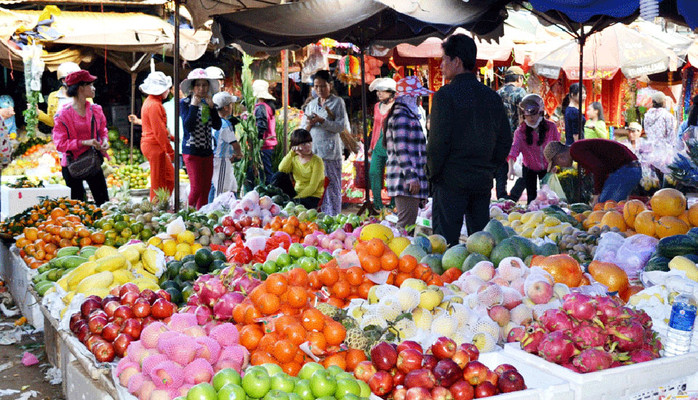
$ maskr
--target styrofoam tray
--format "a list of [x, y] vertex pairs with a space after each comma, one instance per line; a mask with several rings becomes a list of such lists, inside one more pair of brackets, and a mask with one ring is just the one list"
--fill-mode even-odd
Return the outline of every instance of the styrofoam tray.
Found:
[[536, 366], [548, 373], [569, 382], [571, 389], [574, 393], [577, 400], [619, 400], [646, 391], [652, 391], [669, 384], [675, 384], [683, 378], [684, 382], [698, 370], [698, 353], [690, 353], [680, 356], [656, 359], [652, 361], [584, 374], [576, 373], [559, 365], [545, 361], [540, 357], [521, 350], [518, 343], [505, 344], [503, 353]]
[[518, 372], [523, 376], [528, 389], [524, 391], [502, 394], [492, 397], [493, 399], [504, 400], [574, 400], [574, 394], [566, 381], [547, 372], [539, 368], [534, 364], [525, 361], [511, 356], [503, 351], [498, 352], [481, 353], [478, 360], [492, 370], [502, 364], [510, 364], [517, 368]]

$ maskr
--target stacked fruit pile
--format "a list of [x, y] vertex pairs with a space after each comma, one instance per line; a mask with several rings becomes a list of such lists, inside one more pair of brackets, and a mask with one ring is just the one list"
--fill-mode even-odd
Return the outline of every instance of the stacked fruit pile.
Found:
[[118, 168], [114, 169], [112, 174], [107, 177], [107, 183], [109, 187], [121, 187], [125, 186], [131, 189], [144, 189], [150, 187], [150, 172], [145, 170], [138, 165], [123, 165]]
[[[119, 132], [113, 128], [108, 131], [108, 138], [110, 143], [110, 147], [108, 153], [112, 159], [112, 164], [122, 165], [130, 163], [131, 154], [131, 150], [128, 145], [129, 141], [127, 137], [119, 135]], [[138, 147], [134, 147], [132, 150], [133, 164], [136, 165], [141, 164], [145, 162], [145, 158]]]
[[22, 212], [6, 219], [0, 225], [0, 233], [14, 237], [23, 232], [24, 228], [43, 226], [42, 231], [48, 225], [54, 225], [59, 217], [76, 219], [87, 227], [92, 227], [94, 221], [100, 218], [103, 211], [91, 204], [76, 200], [62, 198], [60, 199], [45, 199], [35, 206], [28, 208]]
[[3, 175], [8, 176], [12, 175], [17, 176], [26, 176], [32, 173], [43, 173], [42, 179], [55, 174], [60, 175], [61, 170], [60, 159], [60, 155], [56, 150], [53, 142], [43, 144], [39, 143], [32, 145], [25, 150], [23, 154], [14, 157], [13, 161], [7, 167], [3, 169]]

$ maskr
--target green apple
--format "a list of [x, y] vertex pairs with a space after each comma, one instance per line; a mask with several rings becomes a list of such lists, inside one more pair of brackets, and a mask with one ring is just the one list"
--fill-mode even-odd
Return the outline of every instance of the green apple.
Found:
[[204, 382], [205, 383], [200, 383], [190, 388], [189, 392], [187, 394], [187, 400], [213, 400], [217, 399], [217, 395], [216, 391], [212, 385]]
[[315, 398], [310, 387], [310, 380], [302, 379], [295, 383], [294, 393], [299, 396], [303, 400], [314, 400]]
[[242, 379], [242, 386], [248, 396], [259, 399], [265, 396], [270, 389], [271, 385], [271, 379], [268, 374], [266, 369], [260, 366], [256, 366], [248, 369]]
[[225, 368], [216, 373], [213, 378], [212, 382], [213, 386], [216, 391], [220, 391], [222, 387], [229, 383], [232, 383], [237, 385], [241, 385], [241, 377], [239, 373], [235, 369], [229, 368]]
[[304, 252], [305, 256], [313, 258], [317, 258], [319, 252], [317, 247], [313, 246], [308, 246], [304, 248]]
[[342, 369], [342, 368], [336, 365], [331, 365], [326, 369], [329, 374], [334, 377], [335, 377], [340, 373], [346, 372]]
[[303, 256], [298, 260], [298, 264], [307, 272], [309, 273], [318, 269], [319, 265], [318, 261], [314, 258]]
[[278, 272], [279, 268], [274, 261], [270, 260], [267, 260], [262, 266], [262, 270], [268, 274], [270, 274]]
[[278, 364], [270, 363], [266, 363], [261, 365], [266, 371], [270, 377], [272, 377], [276, 375], [281, 373], [283, 374], [284, 373], [282, 368]]
[[276, 262], [275, 260], [277, 266], [284, 267], [289, 265], [292, 263], [292, 259], [290, 255], [286, 253], [282, 253], [277, 257]]
[[333, 259], [332, 255], [328, 252], [326, 251], [322, 251], [318, 256], [318, 258], [317, 258], [320, 264], [325, 264], [329, 262]]
[[247, 395], [244, 389], [240, 386], [233, 383], [229, 383], [220, 388], [217, 399], [220, 400], [246, 400]]
[[288, 397], [289, 400], [303, 400], [299, 395], [293, 392], [289, 393], [287, 393]]
[[343, 400], [361, 400], [362, 398], [356, 395], [349, 393], [342, 397], [337, 396], [336, 398]]
[[324, 368], [321, 364], [314, 362], [311, 362], [304, 364], [300, 371], [299, 370], [298, 377], [301, 379], [310, 380], [310, 379], [315, 372], [319, 370], [324, 370]]
[[288, 254], [295, 259], [296, 259], [300, 258], [304, 256], [304, 248], [302, 244], [298, 243], [292, 243], [289, 248], [288, 250]]
[[355, 379], [354, 375], [350, 373], [343, 371], [335, 375], [335, 379], [339, 380], [342, 379]]
[[285, 373], [278, 373], [272, 376], [271, 387], [272, 390], [279, 390], [283, 392], [288, 393], [293, 392], [295, 386], [295, 382], [290, 376]]
[[284, 392], [280, 390], [271, 390], [264, 396], [263, 400], [288, 400], [288, 395]]
[[333, 396], [337, 388], [337, 383], [333, 376], [331, 376], [327, 371], [317, 370], [311, 377], [310, 382], [310, 386], [312, 391], [316, 398], [326, 396]]
[[351, 394], [359, 396], [361, 392], [361, 389], [356, 379], [341, 379], [337, 380], [337, 388], [335, 393], [335, 397], [339, 399], [345, 398], [346, 394]]
[[357, 380], [358, 385], [359, 383], [360, 389], [360, 396], [363, 397], [370, 397], [371, 393], [371, 390], [369, 386], [366, 382], [359, 380]]
[[301, 266], [297, 263], [293, 262], [295, 263], [293, 263], [287, 267], [289, 271], [297, 268], [301, 268]]

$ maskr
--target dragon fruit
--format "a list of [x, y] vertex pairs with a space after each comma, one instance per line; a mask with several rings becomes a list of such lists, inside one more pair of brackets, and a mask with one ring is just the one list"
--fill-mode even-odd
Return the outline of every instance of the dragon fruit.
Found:
[[564, 311], [557, 309], [548, 309], [540, 316], [539, 320], [544, 326], [548, 331], [569, 331], [573, 329], [574, 323], [568, 315]]
[[574, 294], [565, 295], [564, 298], [563, 309], [571, 316], [579, 320], [588, 320], [593, 318], [596, 314], [597, 309], [595, 300], [589, 296], [579, 293], [572, 293]]
[[195, 293], [197, 293], [202, 304], [212, 308], [216, 303], [228, 290], [219, 277], [208, 274], [200, 277], [195, 283], [193, 287]]
[[571, 336], [575, 344], [578, 348], [603, 347], [608, 337], [600, 327], [589, 323], [583, 323], [573, 330]]
[[642, 347], [645, 336], [645, 331], [642, 325], [636, 321], [626, 321], [619, 325], [611, 326], [609, 329], [609, 334], [614, 335], [617, 348], [622, 351], [630, 351], [639, 349]]
[[195, 385], [204, 382], [210, 382], [213, 376], [214, 372], [212, 367], [210, 363], [205, 359], [201, 358], [197, 358], [187, 365], [184, 369], [185, 382], [191, 384]]
[[640, 350], [635, 350], [629, 353], [630, 358], [629, 363], [637, 363], [649, 361], [653, 360], [657, 358], [654, 353], [648, 350], [642, 349], [638, 349]]
[[597, 303], [597, 315], [600, 321], [604, 324], [611, 322], [619, 318], [623, 312], [622, 308], [613, 298], [609, 297], [599, 297], [596, 299]]
[[225, 323], [211, 329], [208, 335], [219, 343], [221, 347], [231, 346], [239, 343], [239, 334], [237, 328], [231, 323]]
[[603, 350], [592, 348], [583, 350], [582, 352], [573, 359], [573, 365], [578, 368], [580, 372], [584, 373], [602, 370], [610, 368], [614, 360], [613, 359], [612, 355]]
[[213, 314], [215, 318], [220, 321], [228, 321], [232, 319], [233, 310], [235, 306], [243, 301], [245, 297], [241, 293], [235, 292], [228, 292], [223, 294], [213, 307]]
[[540, 343], [538, 347], [538, 354], [548, 361], [558, 363], [567, 363], [572, 357], [576, 350], [572, 340], [566, 333], [560, 331], [556, 331], [548, 334]]
[[539, 345], [546, 335], [545, 328], [538, 322], [535, 321], [528, 324], [524, 333], [522, 340], [520, 341], [522, 349], [527, 352], [532, 353], [537, 353]]
[[178, 388], [184, 382], [184, 371], [181, 366], [178, 365], [174, 362], [169, 360], [158, 363], [151, 371], [149, 375], [156, 387], [160, 389], [165, 389]]
[[198, 350], [201, 346], [193, 338], [183, 334], [178, 334], [178, 336], [169, 338], [161, 338], [158, 342], [158, 349], [171, 360], [181, 365], [189, 364], [194, 358]]
[[196, 353], [196, 357], [206, 359], [210, 364], [214, 364], [218, 359], [220, 354], [221, 348], [220, 344], [214, 339], [209, 337], [198, 337], [194, 339], [200, 346]]

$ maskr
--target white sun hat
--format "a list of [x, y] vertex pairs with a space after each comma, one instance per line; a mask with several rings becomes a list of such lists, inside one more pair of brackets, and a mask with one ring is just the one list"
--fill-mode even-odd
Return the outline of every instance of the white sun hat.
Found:
[[219, 84], [218, 80], [209, 76], [203, 68], [198, 68], [193, 70], [188, 74], [187, 79], [181, 82], [180, 86], [180, 90], [186, 94], [186, 95], [190, 95], [193, 85], [196, 80], [205, 80], [209, 82], [209, 95], [211, 96], [219, 91]]
[[369, 91], [389, 91], [396, 92], [397, 83], [394, 79], [390, 78], [377, 78], [371, 83], [369, 87]]
[[161, 71], [155, 71], [150, 73], [144, 81], [139, 87], [142, 92], [149, 95], [160, 95], [168, 91], [172, 86], [172, 81], [171, 77], [167, 76]]
[[253, 93], [254, 97], [258, 99], [276, 100], [274, 96], [269, 93], [269, 83], [264, 80], [255, 80], [252, 85]]

